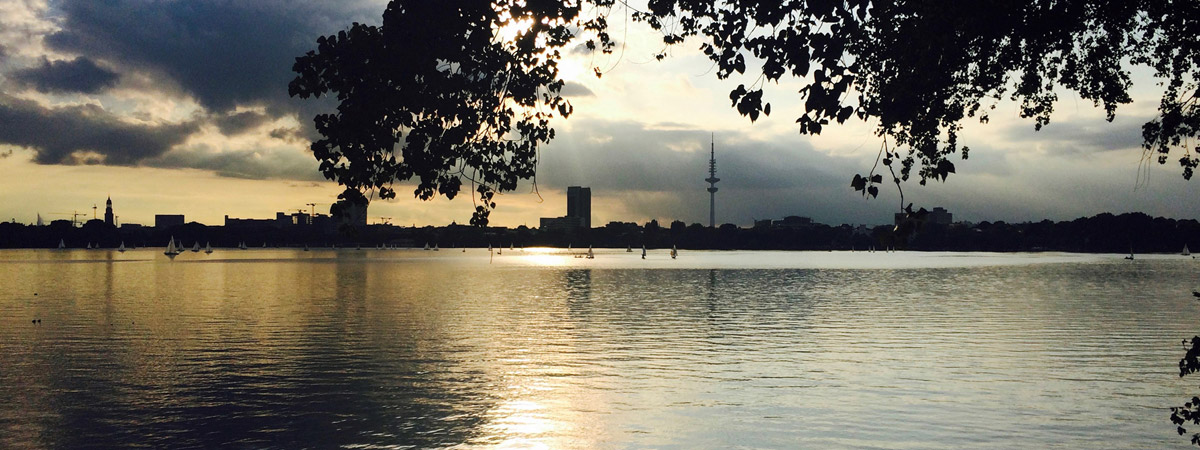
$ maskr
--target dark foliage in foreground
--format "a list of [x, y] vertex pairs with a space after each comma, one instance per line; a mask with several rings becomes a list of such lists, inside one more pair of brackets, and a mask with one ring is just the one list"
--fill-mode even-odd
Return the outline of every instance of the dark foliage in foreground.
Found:
[[800, 82], [797, 102], [805, 109], [795, 122], [802, 134], [814, 134], [854, 118], [872, 123], [882, 143], [876, 165], [865, 175], [855, 175], [850, 186], [868, 196], [877, 196], [881, 183], [900, 185], [911, 177], [942, 181], [957, 170], [952, 158], [968, 159], [968, 136], [959, 136], [965, 120], [988, 122], [990, 112], [999, 102], [1014, 101], [1036, 130], [1048, 124], [1060, 91], [1102, 107], [1111, 121], [1119, 105], [1130, 102], [1130, 66], [1148, 67], [1164, 87], [1157, 115], [1143, 125], [1143, 159], [1163, 164], [1176, 157], [1187, 179], [1200, 162], [1193, 140], [1200, 134], [1200, 20], [1200, 3], [1193, 0], [1034, 0], [1030, 1], [872, 0], [763, 2], [755, 0], [650, 0], [642, 11], [615, 0], [457, 1], [391, 0], [379, 26], [356, 24], [338, 34], [317, 38], [317, 49], [297, 58], [289, 93], [302, 98], [332, 96], [340, 102], [336, 112], [316, 116], [314, 124], [323, 137], [311, 146], [323, 174], [352, 190], [393, 198], [393, 182], [414, 180], [416, 198], [453, 197], [469, 182], [477, 194], [472, 224], [485, 226], [496, 193], [515, 189], [518, 181], [535, 178], [539, 148], [555, 137], [550, 118], [570, 116], [572, 108], [560, 94], [564, 84], [557, 65], [575, 47], [611, 55], [624, 45], [609, 23], [632, 20], [662, 32], [661, 60], [672, 45], [696, 44], [713, 63], [717, 78], [750, 77], [729, 93], [732, 108], [752, 121], [772, 111], [762, 87], [786, 77]]

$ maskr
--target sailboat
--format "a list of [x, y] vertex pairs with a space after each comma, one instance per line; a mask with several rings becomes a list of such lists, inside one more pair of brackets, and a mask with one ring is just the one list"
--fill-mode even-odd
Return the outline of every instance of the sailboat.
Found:
[[198, 241], [196, 241], [191, 249], [192, 252], [198, 252], [202, 249], [201, 248], [199, 245]]
[[120, 245], [117, 249], [118, 252], [122, 252], [122, 253], [126, 251], [126, 249], [125, 245], [123, 241], [121, 241]]
[[[242, 242], [239, 242], [238, 248], [242, 250], [247, 250], [248, 248], [244, 242], [245, 241], [240, 241]], [[265, 243], [264, 244], [265, 246]]]
[[210, 242], [206, 242], [206, 245], [204, 251], [206, 254], [210, 254], [213, 253], [213, 250]]
[[1123, 259], [1130, 260], [1135, 260], [1133, 250], [1131, 245], [1130, 249], [1130, 253], [1129, 256], [1128, 256]]
[[303, 249], [304, 252], [310, 251], [310, 250], [307, 244], [304, 244]]
[[591, 246], [590, 245], [586, 256], [587, 259], [594, 259], [594, 254], [593, 250]]
[[60, 249], [65, 249], [65, 243], [61, 238], [58, 247]]
[[677, 249], [675, 245], [673, 245], [671, 250], [670, 255], [672, 259], [676, 259], [676, 258], [678, 254]]
[[176, 242], [174, 240], [173, 235], [170, 240], [165, 249], [164, 254], [173, 259], [177, 255], [181, 252], [180, 251], [177, 246]]
[[1181, 255], [1186, 256], [1192, 255], [1191, 254], [1188, 248], [1187, 244], [1185, 244], [1181, 253]]
[[439, 245], [436, 242], [433, 248], [433, 251], [440, 251]]
[[431, 249], [428, 243], [425, 243], [425, 245], [423, 249], [424, 250], [426, 251], [431, 250]]
[[87, 247], [87, 249], [91, 249], [93, 248], [91, 243], [89, 242], [88, 241], [86, 249]]
[[513, 251], [514, 250], [514, 246], [513, 243], [510, 242], [510, 251]]
[[647, 255], [647, 252], [645, 247], [643, 244], [642, 249], [641, 259], [645, 259]]
[[632, 250], [631, 246], [627, 245], [627, 252], [632, 252]]

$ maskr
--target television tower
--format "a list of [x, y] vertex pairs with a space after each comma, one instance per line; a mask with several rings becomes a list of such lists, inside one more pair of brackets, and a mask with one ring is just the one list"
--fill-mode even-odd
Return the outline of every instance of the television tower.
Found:
[[711, 185], [706, 189], [710, 194], [710, 228], [715, 227], [715, 193], [719, 190], [715, 185], [720, 179], [715, 176], [715, 134], [710, 141], [710, 153], [709, 176], [705, 181]]

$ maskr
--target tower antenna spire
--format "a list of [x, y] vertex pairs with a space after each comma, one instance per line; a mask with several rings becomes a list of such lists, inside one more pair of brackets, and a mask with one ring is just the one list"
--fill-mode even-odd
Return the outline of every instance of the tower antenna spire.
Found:
[[720, 179], [716, 177], [715, 146], [715, 132], [710, 137], [710, 152], [709, 177], [704, 180], [711, 185], [706, 189], [710, 194], [710, 228], [715, 227], [715, 193], [719, 190], [715, 185]]

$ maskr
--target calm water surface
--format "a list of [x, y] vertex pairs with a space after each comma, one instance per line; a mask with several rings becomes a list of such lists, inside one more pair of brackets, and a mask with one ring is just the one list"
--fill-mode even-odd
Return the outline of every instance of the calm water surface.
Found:
[[486, 250], [426, 252], [407, 250], [219, 250], [211, 255], [187, 253], [170, 262], [159, 250], [0, 251], [0, 448], [220, 447], [225, 448], [416, 448], [443, 447], [572, 448], [1155, 448], [1187, 446], [1169, 422], [1169, 408], [1200, 392], [1200, 379], [1177, 378], [1181, 338], [1200, 333], [1200, 306], [1189, 293], [1200, 286], [1200, 261], [1170, 255], [1125, 261], [1120, 256], [783, 252], [683, 252], [679, 259], [605, 249], [593, 261], [535, 249], [489, 256]]

